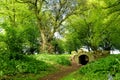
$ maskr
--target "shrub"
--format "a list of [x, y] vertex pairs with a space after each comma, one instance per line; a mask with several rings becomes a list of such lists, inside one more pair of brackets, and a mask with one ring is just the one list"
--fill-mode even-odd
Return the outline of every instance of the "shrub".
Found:
[[42, 61], [39, 61], [30, 57], [28, 57], [28, 56], [17, 53], [9, 53], [5, 52], [7, 53], [1, 53], [0, 56], [0, 65], [1, 63], [0, 70], [0, 74], [1, 76], [6, 75], [14, 75], [18, 73], [39, 73], [41, 71], [45, 71], [52, 67], [53, 66], [49, 64], [49, 65], [46, 63]]
[[58, 64], [65, 65], [71, 65], [70, 61], [63, 56], [59, 56], [59, 59], [58, 57], [56, 61]]
[[81, 68], [79, 72], [85, 74], [91, 72], [95, 73], [99, 71], [104, 72], [106, 72], [111, 71], [109, 72], [114, 71], [120, 71], [120, 67], [119, 64], [120, 66], [119, 60], [120, 62], [120, 57], [119, 59], [120, 55], [119, 56], [119, 57], [115, 55], [111, 55], [113, 56], [110, 56], [106, 58], [99, 59], [99, 60], [91, 63]]
[[109, 56], [105, 58], [100, 59], [97, 61], [91, 63], [87, 65], [80, 68], [79, 73], [84, 75], [84, 79], [86, 77], [90, 79], [94, 79], [92, 78], [98, 79], [102, 79], [100, 80], [104, 79], [107, 80], [108, 78], [108, 74], [112, 75], [110, 76], [115, 76], [116, 79], [116, 77], [119, 78], [120, 78], [120, 77], [118, 77], [118, 73], [120, 72], [120, 55], [113, 55]]
[[67, 79], [72, 80], [108, 80], [110, 74], [110, 77], [111, 75], [113, 79], [116, 80], [120, 80], [120, 54], [118, 55], [111, 55], [105, 58], [100, 59], [96, 61], [89, 63], [88, 64], [83, 66], [77, 71], [71, 74], [66, 77], [65, 77], [62, 79], [60, 80], [69, 80]]
[[46, 54], [38, 54], [40, 55], [30, 56], [38, 60], [41, 60], [50, 64], [50, 63], [56, 65], [56, 64], [65, 65], [70, 65], [71, 64], [69, 59], [69, 55], [62, 55], [64, 54], [60, 55], [56, 55], [52, 54], [54, 55]]

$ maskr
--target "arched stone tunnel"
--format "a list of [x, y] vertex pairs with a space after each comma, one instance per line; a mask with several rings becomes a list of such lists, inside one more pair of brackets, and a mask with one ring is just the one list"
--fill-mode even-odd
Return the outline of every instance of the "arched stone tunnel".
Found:
[[72, 55], [72, 60], [76, 62], [78, 64], [86, 65], [87, 63], [97, 60], [99, 58], [104, 57], [108, 55], [109, 55], [109, 51], [100, 51], [88, 52], [84, 51], [80, 49], [81, 50], [76, 51], [78, 52], [74, 51], [71, 52], [73, 56]]
[[92, 61], [94, 61], [94, 57], [92, 53], [88, 52], [81, 51], [83, 52], [80, 51], [76, 52], [75, 52], [74, 50], [72, 58], [74, 62], [75, 61], [77, 64], [86, 65], [88, 63]]
[[80, 55], [78, 58], [79, 62], [78, 60], [79, 64], [86, 65], [89, 61], [89, 57], [87, 55], [83, 54], [84, 55]]

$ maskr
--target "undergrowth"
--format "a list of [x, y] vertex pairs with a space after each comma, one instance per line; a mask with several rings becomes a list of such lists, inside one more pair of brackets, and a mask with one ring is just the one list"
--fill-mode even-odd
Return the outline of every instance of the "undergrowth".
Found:
[[70, 65], [70, 61], [68, 60], [69, 55], [54, 55], [46, 54], [30, 55], [23, 55], [19, 53], [7, 52], [2, 52], [4, 53], [0, 53], [0, 80], [12, 80], [10, 79], [15, 80], [36, 80], [43, 76], [48, 75], [46, 74], [52, 73], [58, 70], [59, 69], [55, 66], [58, 65], [58, 66], [61, 65], [67, 66]]
[[57, 64], [62, 65], [66, 65], [67, 66], [71, 65], [69, 58], [71, 56], [67, 54], [57, 55], [53, 54], [49, 55], [51, 54], [39, 54], [38, 55], [34, 55], [30, 56], [38, 60], [41, 60], [47, 63], [55, 65]]
[[28, 56], [17, 53], [0, 53], [0, 80], [3, 76], [7, 75], [5, 76], [14, 76], [18, 74], [29, 74], [31, 73], [36, 74], [40, 73], [44, 71], [50, 72], [51, 69], [49, 69], [54, 67], [54, 66], [43, 61], [40, 61], [39, 59], [39, 61], [33, 58], [29, 57]]
[[105, 58], [102, 58], [98, 60], [87, 64], [88, 65], [83, 66], [77, 71], [69, 75], [63, 79], [61, 80], [69, 80], [67, 79], [72, 80], [108, 80], [111, 76], [113, 79], [114, 80], [120, 80], [120, 54], [116, 55], [111, 55]]

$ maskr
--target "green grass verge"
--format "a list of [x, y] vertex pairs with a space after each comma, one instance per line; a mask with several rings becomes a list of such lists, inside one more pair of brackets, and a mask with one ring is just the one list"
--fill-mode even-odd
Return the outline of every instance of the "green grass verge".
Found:
[[77, 71], [63, 78], [62, 80], [108, 80], [109, 76], [108, 78], [109, 74], [110, 74], [114, 80], [120, 80], [120, 54], [116, 54], [118, 55], [111, 55], [105, 58], [102, 58], [94, 62], [92, 62], [84, 66], [83, 66]]
[[49, 64], [55, 65], [59, 64], [57, 65], [62, 65], [66, 66], [65, 65], [67, 66], [71, 65], [69, 58], [71, 56], [68, 54], [57, 55], [53, 54], [40, 54], [36, 55], [29, 56], [31, 57], [38, 60], [41, 60]]
[[31, 55], [22, 55], [18, 53], [10, 53], [4, 52], [6, 53], [0, 53], [0, 80], [38, 80], [39, 78], [51, 73], [52, 73], [58, 70], [58, 69], [56, 65], [70, 65], [70, 61], [68, 60], [69, 55], [51, 55], [47, 54]]

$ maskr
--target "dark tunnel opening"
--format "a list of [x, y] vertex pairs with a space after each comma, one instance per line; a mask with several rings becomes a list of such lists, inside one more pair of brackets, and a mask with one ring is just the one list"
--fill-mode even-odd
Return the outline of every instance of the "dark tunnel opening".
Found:
[[79, 64], [86, 65], [89, 61], [89, 57], [86, 55], [82, 55], [80, 56], [79, 57]]

